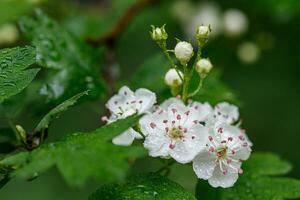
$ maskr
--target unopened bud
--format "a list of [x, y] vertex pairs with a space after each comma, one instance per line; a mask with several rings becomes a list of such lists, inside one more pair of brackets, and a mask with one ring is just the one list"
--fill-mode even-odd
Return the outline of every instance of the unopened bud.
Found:
[[151, 26], [152, 28], [152, 32], [150, 32], [152, 39], [157, 42], [162, 42], [167, 40], [168, 36], [167, 32], [166, 32], [164, 27], [166, 26], [164, 25], [161, 27], [157, 27]]
[[202, 25], [198, 27], [196, 31], [196, 38], [199, 40], [203, 39], [207, 39], [209, 36], [211, 32], [210, 28], [211, 27]]
[[24, 130], [22, 126], [18, 125], [16, 125], [16, 129], [19, 135], [21, 140], [23, 141], [27, 141], [26, 140], [27, 135], [26, 137], [26, 131]]
[[210, 61], [209, 59], [200, 59], [196, 64], [196, 70], [200, 75], [205, 77], [211, 70], [213, 66]]
[[183, 41], [182, 42], [178, 42], [174, 50], [176, 58], [184, 65], [187, 64], [194, 54], [192, 45], [190, 43]]
[[178, 71], [178, 73], [177, 72], [175, 69], [171, 69], [166, 73], [165, 78], [165, 82], [168, 86], [173, 87], [180, 86], [182, 84], [182, 80], [181, 80], [179, 75], [178, 74], [179, 73], [183, 78], [183, 73], [180, 71]]

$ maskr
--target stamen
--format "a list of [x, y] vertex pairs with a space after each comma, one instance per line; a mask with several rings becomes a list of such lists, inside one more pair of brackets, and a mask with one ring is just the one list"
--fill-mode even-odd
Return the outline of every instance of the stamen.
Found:
[[156, 124], [152, 122], [151, 121], [150, 126], [153, 130], [156, 126]]

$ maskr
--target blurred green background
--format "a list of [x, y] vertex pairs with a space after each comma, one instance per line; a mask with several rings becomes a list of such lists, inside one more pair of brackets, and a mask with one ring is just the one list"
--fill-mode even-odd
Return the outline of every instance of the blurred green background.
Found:
[[[170, 49], [175, 45], [175, 37], [187, 40], [193, 36], [195, 26], [201, 24], [211, 24], [214, 34], [204, 51], [204, 56], [210, 58], [217, 71], [221, 73], [221, 79], [233, 92], [237, 98], [227, 97], [231, 102], [239, 104], [243, 125], [254, 144], [254, 151], [271, 151], [277, 153], [285, 159], [289, 160], [294, 166], [291, 176], [300, 178], [300, 158], [298, 153], [297, 146], [300, 141], [300, 134], [297, 125], [300, 121], [300, 46], [300, 1], [296, 0], [279, 1], [275, 0], [265, 0], [187, 1], [160, 1], [143, 9], [131, 20], [122, 33], [118, 36], [114, 45], [109, 51], [109, 62], [105, 62], [102, 68], [109, 67], [112, 74], [120, 80], [125, 80], [116, 84], [117, 87], [134, 75], [136, 70], [148, 59], [160, 52], [149, 36], [150, 24], [160, 26], [166, 23], [166, 27], [170, 40]], [[73, 1], [61, 1], [31, 0], [24, 1], [2, 0], [0, 4], [0, 44], [1, 48], [27, 44], [17, 25], [19, 17], [23, 15], [33, 15], [35, 8], [39, 7], [65, 27], [69, 32], [83, 41], [88, 38], [96, 38], [109, 31], [128, 8], [139, 0]], [[54, 168], [31, 182], [20, 180], [13, 180], [0, 191], [0, 199], [7, 200], [45, 200], [86, 199], [89, 194], [102, 184], [91, 182], [81, 188], [70, 188]], [[50, 141], [60, 138], [67, 133], [90, 130], [100, 126], [100, 117], [105, 112], [103, 106], [105, 99], [81, 104], [67, 112], [59, 119], [54, 122], [50, 130]], [[189, 166], [174, 165], [170, 177], [193, 192], [196, 178]], [[15, 121], [28, 129], [33, 128], [43, 112], [36, 112], [36, 105], [28, 104]], [[136, 162], [132, 168], [131, 173], [141, 172], [154, 170], [161, 165], [157, 159], [147, 158]], [[35, 83], [31, 83], [29, 97], [37, 94]], [[0, 120], [0, 125], [5, 127], [5, 122]], [[37, 78], [41, 81], [45, 74]]]

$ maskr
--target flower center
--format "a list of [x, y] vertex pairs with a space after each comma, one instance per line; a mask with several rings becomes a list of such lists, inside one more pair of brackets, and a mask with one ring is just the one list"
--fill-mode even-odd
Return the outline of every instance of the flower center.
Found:
[[222, 159], [226, 158], [227, 152], [228, 147], [227, 149], [227, 147], [223, 147], [217, 150], [217, 157], [220, 159]]
[[173, 127], [170, 131], [169, 133], [171, 138], [174, 139], [181, 139], [183, 136], [183, 131], [178, 128]]

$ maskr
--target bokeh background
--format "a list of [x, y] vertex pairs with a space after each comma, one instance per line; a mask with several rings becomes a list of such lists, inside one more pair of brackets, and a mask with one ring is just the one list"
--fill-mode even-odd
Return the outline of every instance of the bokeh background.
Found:
[[[111, 73], [121, 82], [115, 84], [115, 88], [132, 77], [142, 64], [148, 59], [160, 52], [149, 36], [150, 24], [160, 26], [165, 24], [170, 40], [170, 48], [174, 46], [176, 37], [181, 39], [193, 41], [195, 27], [200, 24], [211, 25], [213, 34], [204, 52], [204, 56], [209, 57], [214, 65], [226, 87], [230, 88], [230, 93], [226, 93], [224, 98], [240, 106], [243, 126], [246, 130], [254, 144], [254, 151], [270, 151], [276, 153], [293, 164], [294, 169], [290, 175], [299, 178], [300, 160], [298, 147], [300, 140], [299, 124], [300, 120], [300, 36], [300, 1], [296, 0], [279, 1], [275, 0], [229, 0], [201, 1], [176, 0], [172, 1], [159, 1], [144, 8], [135, 16], [117, 38], [113, 47], [108, 50], [110, 60], [102, 68], [109, 67]], [[11, 9], [5, 9], [7, 13], [23, 9], [21, 15], [33, 15], [34, 9], [38, 7], [54, 18], [72, 34], [82, 40], [99, 37], [109, 31], [120, 18], [124, 12], [139, 0], [95, 0], [69, 1], [26, 0], [25, 10], [17, 0]], [[7, 200], [45, 200], [86, 199], [89, 193], [99, 187], [102, 183], [90, 182], [82, 188], [76, 188], [68, 187], [56, 169], [52, 169], [35, 180], [28, 182], [21, 180], [13, 180], [0, 191], [0, 199]], [[51, 134], [49, 141], [60, 138], [68, 133], [91, 130], [101, 125], [100, 117], [105, 113], [102, 100], [81, 104], [65, 113], [62, 117], [54, 122], [50, 130]], [[5, 11], [0, 14], [2, 19], [0, 27], [0, 44], [1, 48], [27, 44], [18, 27], [19, 12], [16, 17], [5, 20]], [[196, 178], [189, 166], [174, 165], [170, 177], [181, 184], [193, 193]], [[44, 111], [36, 112], [34, 105], [28, 104], [14, 120], [28, 129], [32, 128]], [[130, 173], [142, 172], [154, 170], [162, 164], [157, 159], [147, 158], [136, 162]], [[35, 82], [31, 87], [32, 95], [36, 95]], [[5, 2], [14, 0], [0, 1], [0, 7], [4, 6]], [[0, 125], [5, 127], [5, 122], [0, 120]]]

